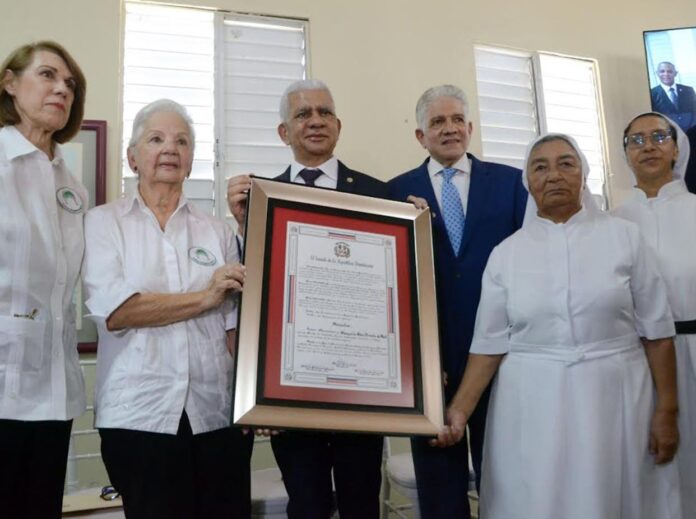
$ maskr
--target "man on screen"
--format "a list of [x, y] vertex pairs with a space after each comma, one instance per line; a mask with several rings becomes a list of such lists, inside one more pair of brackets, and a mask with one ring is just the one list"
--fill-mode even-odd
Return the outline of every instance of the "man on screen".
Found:
[[[442, 357], [446, 378], [445, 396], [448, 403], [454, 395], [461, 380], [472, 338], [475, 318], [481, 292], [482, 275], [491, 251], [503, 240], [520, 228], [525, 212], [527, 196], [519, 170], [505, 165], [483, 162], [467, 152], [473, 130], [467, 99], [463, 91], [454, 85], [441, 85], [426, 90], [416, 104], [417, 127], [415, 134], [418, 141], [429, 152], [429, 157], [417, 168], [402, 174], [387, 182], [393, 200], [406, 201], [416, 197], [425, 200], [431, 209], [439, 326]], [[422, 519], [470, 518], [468, 496], [469, 476], [467, 439], [451, 447], [443, 448], [431, 446], [426, 438], [413, 438], [411, 442], [416, 475], [420, 510]], [[468, 421], [473, 464], [479, 481], [488, 393], [486, 393]]]
[[[289, 498], [287, 512], [289, 519], [329, 519], [332, 507], [332, 470], [340, 519], [378, 519], [380, 514], [381, 465], [383, 442], [382, 436], [347, 433], [305, 432], [285, 431], [271, 437], [271, 443]], [[340, 134], [341, 122], [337, 117], [331, 92], [323, 82], [318, 80], [302, 80], [291, 84], [285, 91], [281, 100], [278, 133], [283, 142], [291, 147], [294, 159], [287, 169], [275, 179], [363, 195], [386, 198], [386, 185], [381, 181], [348, 168], [334, 157], [333, 152]], [[242, 175], [230, 178], [227, 195], [229, 208], [242, 230], [246, 219], [246, 200], [251, 181], [249, 176]]]
[[696, 124], [696, 94], [693, 88], [688, 86], [676, 83], [675, 81], [678, 71], [673, 63], [667, 61], [659, 62], [656, 70], [656, 74], [659, 79], [660, 84], [651, 89], [651, 96], [652, 110], [664, 114], [673, 120], [685, 131]]

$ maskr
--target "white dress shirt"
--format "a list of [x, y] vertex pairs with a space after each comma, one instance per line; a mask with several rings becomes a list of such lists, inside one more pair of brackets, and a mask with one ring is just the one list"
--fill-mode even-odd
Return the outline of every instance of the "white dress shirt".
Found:
[[86, 190], [66, 170], [59, 145], [52, 161], [32, 144], [13, 126], [0, 128], [0, 235], [2, 242], [0, 249], [0, 418], [32, 421], [45, 420], [67, 420], [79, 416], [85, 409], [84, 383], [78, 360], [73, 294], [78, 277], [84, 249], [83, 216], [88, 203]]
[[[290, 163], [290, 183], [306, 184], [304, 180], [299, 174], [303, 169], [316, 170], [321, 170], [323, 174], [317, 177], [313, 186], [336, 190], [337, 186], [338, 178], [338, 159], [333, 156], [324, 163], [316, 167], [307, 167], [294, 160]], [[244, 241], [243, 237], [237, 234], [236, 239], [239, 249], [242, 250]]]
[[328, 161], [316, 167], [307, 167], [293, 160], [290, 166], [290, 179], [292, 183], [296, 183], [305, 184], [304, 179], [298, 174], [304, 169], [317, 169], [323, 172], [315, 181], [314, 186], [319, 187], [326, 188], [335, 190], [337, 188], [338, 174], [338, 159], [332, 156]]
[[[463, 212], [466, 216], [467, 210], [471, 171], [471, 161], [465, 153], [458, 161], [450, 167], [457, 170], [451, 181], [459, 193], [462, 203]], [[435, 195], [442, 211], [442, 191], [443, 179], [442, 170], [446, 168], [431, 156], [427, 164], [428, 171]]]
[[678, 102], [678, 96], [679, 94], [676, 82], [671, 85], [665, 85], [664, 83], [660, 83], [660, 84], [664, 91], [670, 101], [672, 100], [671, 96], [670, 89], [673, 89], [674, 95]]
[[239, 261], [232, 230], [224, 223], [202, 212], [182, 196], [178, 206], [162, 231], [155, 216], [137, 193], [132, 196], [92, 209], [85, 218], [86, 249], [83, 276], [87, 295], [86, 303], [97, 325], [99, 336], [95, 406], [96, 428], [120, 428], [170, 434], [176, 434], [182, 412], [185, 408], [194, 435], [219, 429], [230, 425], [232, 390], [233, 360], [226, 348], [226, 330], [236, 327], [236, 304], [230, 296], [222, 306], [187, 320], [164, 326], [133, 328], [112, 332], [106, 329], [106, 319], [131, 296], [138, 293], [156, 293], [181, 294], [206, 288], [214, 271], [222, 265]]

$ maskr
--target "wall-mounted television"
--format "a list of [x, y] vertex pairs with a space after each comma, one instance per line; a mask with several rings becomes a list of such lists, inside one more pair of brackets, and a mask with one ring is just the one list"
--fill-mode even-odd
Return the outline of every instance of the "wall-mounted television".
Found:
[[647, 31], [643, 32], [646, 57], [646, 63], [650, 87], [651, 101], [651, 109], [666, 115], [675, 121], [685, 130], [696, 125], [696, 27], [679, 28]]

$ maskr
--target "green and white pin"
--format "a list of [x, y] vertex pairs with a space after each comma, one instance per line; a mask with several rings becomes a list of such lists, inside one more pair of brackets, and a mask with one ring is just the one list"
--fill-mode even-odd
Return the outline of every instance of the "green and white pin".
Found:
[[56, 196], [57, 201], [62, 208], [71, 213], [79, 213], [83, 211], [84, 204], [79, 194], [67, 186], [57, 189]]

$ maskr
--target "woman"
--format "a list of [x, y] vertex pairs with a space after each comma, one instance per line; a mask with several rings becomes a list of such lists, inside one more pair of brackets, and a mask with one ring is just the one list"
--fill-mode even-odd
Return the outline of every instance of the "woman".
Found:
[[72, 420], [85, 410], [84, 384], [78, 361], [73, 296], [84, 249], [83, 214], [88, 203], [85, 189], [66, 169], [59, 144], [67, 142], [79, 131], [83, 115], [86, 83], [79, 66], [63, 47], [54, 42], [44, 41], [17, 48], [2, 64], [0, 82], [0, 263], [0, 517], [60, 517], [66, 465]]
[[682, 510], [685, 517], [696, 517], [696, 244], [696, 195], [689, 193], [684, 182], [684, 175], [690, 152], [689, 142], [681, 128], [663, 115], [656, 113], [644, 113], [631, 120], [624, 132], [624, 149], [627, 160], [635, 176], [636, 185], [632, 197], [614, 213], [638, 224], [645, 240], [656, 252], [667, 287], [670, 306], [674, 316], [677, 334], [675, 342], [678, 375], [680, 450], [677, 460], [680, 474]]
[[491, 255], [483, 277], [483, 288], [471, 351], [463, 380], [448, 413], [452, 429], [440, 436], [441, 443], [456, 440], [485, 387], [498, 371], [490, 399], [482, 474], [481, 516], [487, 519], [533, 518], [654, 519], [680, 517], [675, 466], [671, 464], [678, 442], [674, 351], [671, 336], [675, 333], [664, 284], [636, 226], [598, 211], [585, 184], [588, 164], [572, 138], [554, 133], [533, 142], [527, 155], [525, 181], [531, 195], [523, 228], [498, 246]]
[[87, 295], [87, 305], [97, 323], [99, 336], [95, 411], [104, 462], [114, 487], [122, 494], [128, 518], [171, 517], [248, 517], [250, 513], [249, 466], [252, 436], [230, 429], [233, 360], [226, 346], [232, 343], [237, 313], [232, 295], [242, 289], [244, 274], [230, 227], [202, 212], [183, 196], [183, 183], [191, 172], [194, 148], [193, 123], [184, 108], [171, 100], [158, 100], [144, 107], [136, 116], [127, 153], [129, 165], [139, 178], [137, 193], [89, 211], [85, 221], [86, 250], [83, 274]]

